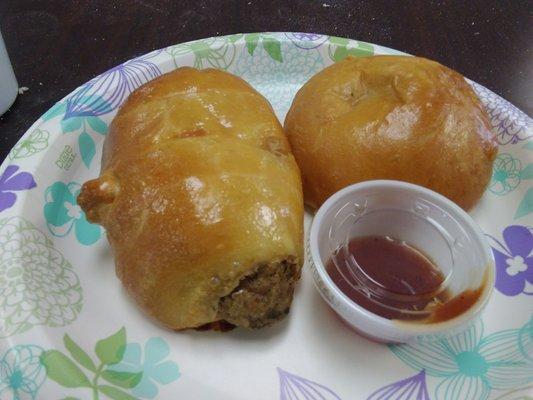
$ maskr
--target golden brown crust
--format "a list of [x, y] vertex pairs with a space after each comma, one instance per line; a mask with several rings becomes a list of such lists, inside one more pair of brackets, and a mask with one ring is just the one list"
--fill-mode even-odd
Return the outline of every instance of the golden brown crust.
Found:
[[102, 173], [98, 179], [85, 183], [78, 200], [90, 220], [104, 225], [114, 251], [117, 274], [128, 291], [145, 311], [170, 328], [181, 329], [204, 326], [220, 319], [217, 315], [220, 298], [229, 295], [244, 276], [261, 264], [282, 261], [292, 257], [298, 260], [298, 274], [301, 267], [303, 231], [303, 202], [299, 172], [280, 125], [267, 101], [241, 79], [221, 71], [181, 68], [141, 87], [130, 96], [113, 121], [104, 145]]
[[316, 209], [332, 194], [345, 186], [365, 180], [380, 179], [393, 179], [407, 181], [428, 187], [448, 197], [466, 209], [470, 209], [480, 198], [491, 176], [492, 163], [497, 153], [497, 145], [487, 117], [478, 98], [461, 75], [435, 62], [421, 58], [397, 56], [376, 56], [363, 58], [350, 58], [326, 68], [311, 78], [297, 94], [285, 121], [285, 128], [294, 154], [302, 173], [305, 202]]

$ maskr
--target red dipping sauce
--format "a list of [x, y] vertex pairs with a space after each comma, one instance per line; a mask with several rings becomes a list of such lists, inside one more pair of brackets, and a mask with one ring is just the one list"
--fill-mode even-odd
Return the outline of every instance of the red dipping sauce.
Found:
[[406, 243], [389, 237], [368, 236], [351, 239], [346, 250], [335, 253], [327, 264], [326, 270], [337, 287], [354, 302], [375, 314], [390, 319], [413, 320], [422, 320], [426, 322], [438, 322], [453, 318], [470, 308], [478, 299], [484, 285], [475, 290], [466, 290], [453, 298], [448, 290], [440, 289], [445, 277], [435, 264], [420, 251]]

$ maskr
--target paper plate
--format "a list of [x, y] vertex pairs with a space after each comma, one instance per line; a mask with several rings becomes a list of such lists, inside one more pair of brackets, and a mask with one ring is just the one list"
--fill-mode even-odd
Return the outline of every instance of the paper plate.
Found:
[[[89, 224], [75, 201], [83, 182], [98, 175], [102, 145], [107, 129], [119, 106], [136, 87], [179, 66], [211, 67], [223, 69], [243, 77], [269, 99], [282, 121], [296, 91], [311, 75], [347, 55], [400, 54], [396, 51], [363, 42], [310, 33], [250, 33], [211, 38], [176, 45], [135, 58], [97, 76], [54, 105], [23, 136], [0, 167], [0, 399], [257, 399], [367, 399], [470, 400], [530, 398], [533, 394], [533, 136], [530, 117], [479, 84], [471, 83], [486, 107], [501, 145], [488, 191], [472, 214], [486, 233], [494, 250], [497, 272], [496, 289], [482, 320], [457, 337], [432, 343], [388, 346], [367, 341], [344, 325], [320, 298], [305, 266], [289, 317], [273, 327], [256, 331], [237, 329], [227, 333], [190, 331], [178, 333], [161, 328], [141, 314], [115, 277], [113, 258], [101, 227]], [[311, 216], [306, 216], [307, 229]]]

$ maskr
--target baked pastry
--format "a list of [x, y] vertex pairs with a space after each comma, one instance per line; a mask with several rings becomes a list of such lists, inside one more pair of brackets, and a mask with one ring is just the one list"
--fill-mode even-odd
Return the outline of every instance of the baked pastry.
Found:
[[144, 311], [168, 327], [178, 330], [188, 328], [223, 328], [232, 325], [255, 328], [266, 326], [287, 314], [303, 260], [303, 198], [299, 171], [281, 127], [269, 103], [245, 81], [228, 73], [211, 69], [201, 71], [191, 68], [180, 68], [143, 85], [131, 94], [112, 122], [104, 145], [101, 176], [83, 185], [78, 201], [90, 221], [103, 225], [114, 253], [117, 274], [124, 286]]
[[436, 62], [421, 58], [405, 56], [375, 56], [360, 58], [350, 57], [323, 70], [311, 78], [298, 92], [286, 117], [285, 127], [294, 155], [301, 170], [306, 204], [316, 209], [331, 195], [340, 189], [354, 183], [376, 179], [389, 179], [405, 181], [428, 187], [446, 196], [467, 210], [474, 206], [482, 195], [491, 177], [492, 164], [497, 152], [497, 144], [486, 113], [472, 89], [460, 74]]

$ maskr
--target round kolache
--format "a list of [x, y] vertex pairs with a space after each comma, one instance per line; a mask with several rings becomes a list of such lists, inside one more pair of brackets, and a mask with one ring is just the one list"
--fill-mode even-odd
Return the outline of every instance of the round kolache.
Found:
[[473, 89], [460, 74], [433, 61], [421, 58], [402, 56], [373, 56], [359, 58], [349, 57], [317, 73], [299, 90], [285, 119], [285, 128], [295, 157], [302, 172], [305, 202], [316, 209], [333, 193], [351, 184], [374, 179], [401, 180], [430, 188], [446, 196], [467, 210], [472, 208], [481, 197], [491, 177], [492, 165], [497, 153], [497, 144], [489, 119]]

